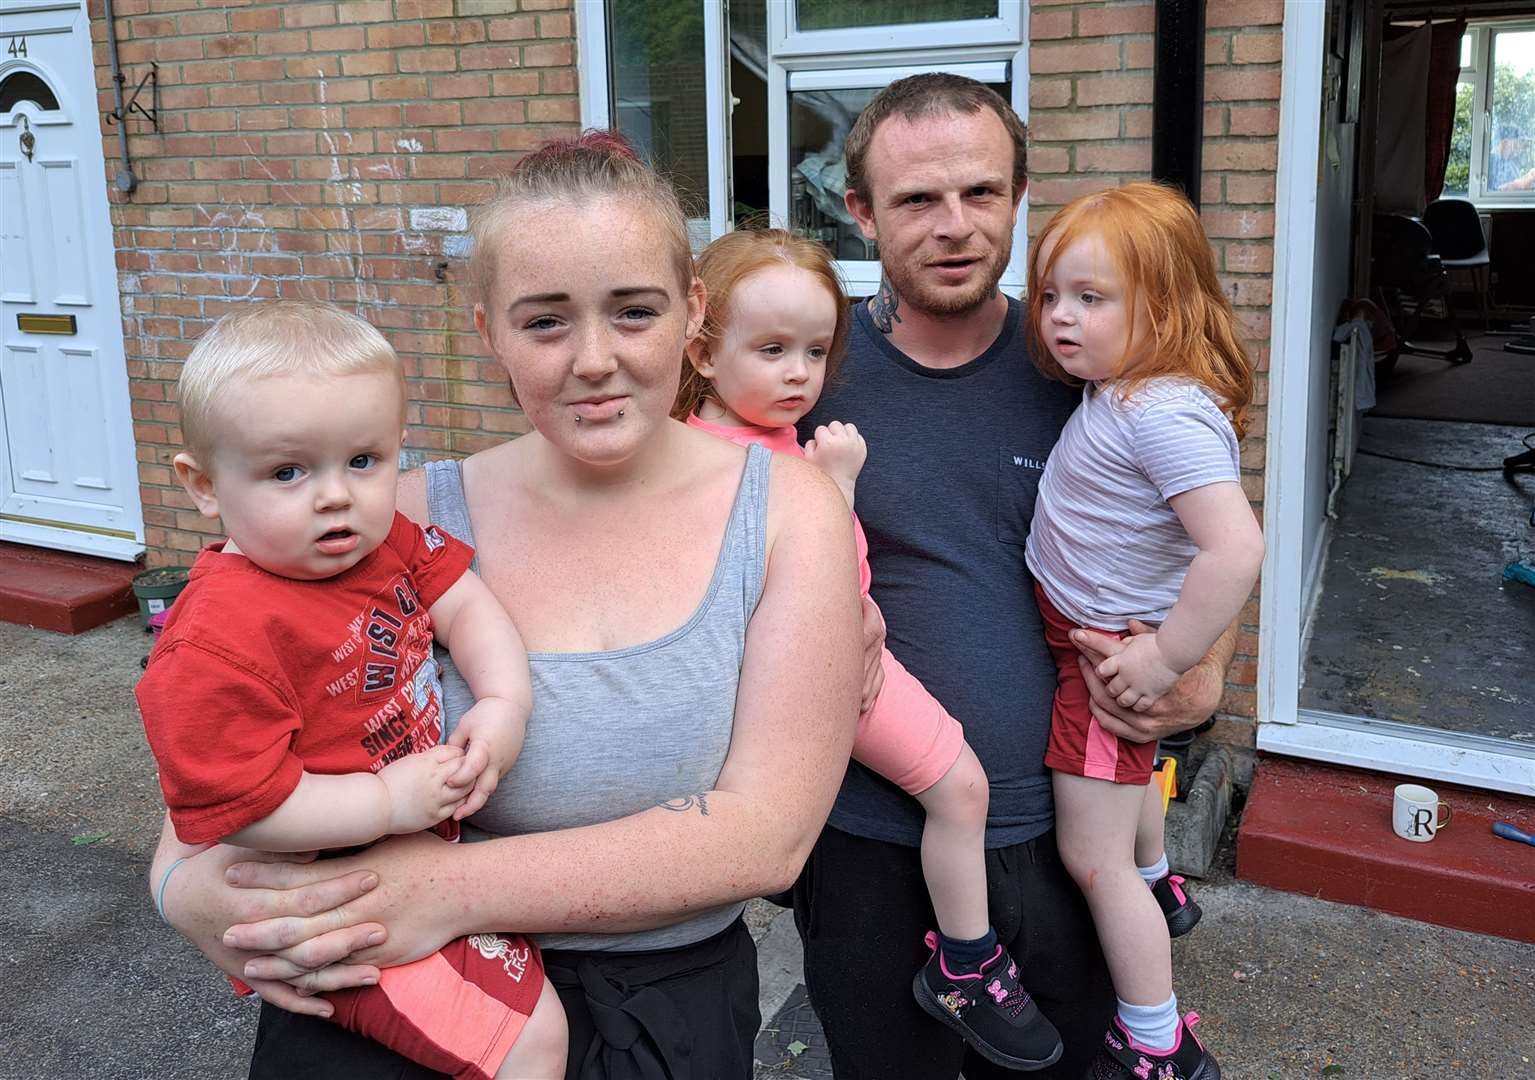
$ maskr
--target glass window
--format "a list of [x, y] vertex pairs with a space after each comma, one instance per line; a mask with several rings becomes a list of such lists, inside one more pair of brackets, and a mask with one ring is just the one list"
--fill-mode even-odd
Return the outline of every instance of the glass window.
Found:
[[1492, 76], [1489, 99], [1490, 137], [1487, 144], [1486, 189], [1488, 195], [1535, 191], [1535, 29], [1511, 32], [1498, 32], [1493, 35], [1491, 63]]
[[1466, 196], [1469, 190], [1471, 155], [1473, 132], [1474, 82], [1470, 79], [1464, 78], [1457, 84], [1455, 108], [1449, 151], [1442, 192], [1446, 196]]
[[797, 0], [795, 11], [797, 28], [801, 31], [914, 24], [919, 23], [997, 18], [999, 0]]
[[703, 6], [695, 0], [657, 0], [645, 3], [608, 3], [608, 39], [611, 49], [611, 115], [613, 125], [636, 147], [637, 151], [676, 186], [689, 216], [690, 234], [707, 242], [709, 235], [708, 196], [709, 186]]
[[[823, 242], [839, 260], [878, 260], [877, 245], [865, 239], [845, 205], [846, 163], [843, 148], [846, 137], [857, 115], [882, 88], [790, 90], [789, 97], [789, 157], [790, 173], [789, 206], [791, 224]], [[989, 83], [1006, 100], [1012, 100], [1010, 83]]]

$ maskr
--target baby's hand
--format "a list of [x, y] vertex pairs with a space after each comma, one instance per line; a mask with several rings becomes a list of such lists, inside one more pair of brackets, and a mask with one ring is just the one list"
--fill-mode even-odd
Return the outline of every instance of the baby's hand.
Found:
[[526, 721], [518, 718], [516, 708], [504, 698], [488, 697], [479, 700], [463, 716], [449, 740], [448, 746], [463, 748], [465, 754], [452, 781], [472, 789], [454, 814], [455, 820], [462, 820], [482, 807], [520, 751]]
[[389, 794], [390, 808], [389, 834], [407, 834], [430, 828], [448, 817], [463, 804], [470, 791], [468, 784], [452, 782], [465, 756], [461, 748], [450, 746], [436, 746], [425, 752], [409, 754], [387, 765], [378, 774]]
[[854, 500], [853, 493], [857, 478], [865, 462], [867, 454], [866, 442], [853, 424], [834, 421], [816, 429], [812, 438], [805, 443], [803, 448], [806, 458], [825, 472], [841, 487], [851, 507]]
[[1176, 684], [1181, 674], [1166, 663], [1157, 642], [1157, 635], [1153, 633], [1130, 637], [1123, 651], [1102, 661], [1095, 670], [1105, 682], [1108, 693], [1122, 706], [1140, 712], [1146, 711]]

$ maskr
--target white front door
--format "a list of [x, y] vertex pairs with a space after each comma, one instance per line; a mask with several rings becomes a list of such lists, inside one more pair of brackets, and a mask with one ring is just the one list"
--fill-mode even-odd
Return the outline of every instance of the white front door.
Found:
[[131, 560], [144, 551], [135, 449], [88, 19], [83, 4], [0, 3], [0, 540]]

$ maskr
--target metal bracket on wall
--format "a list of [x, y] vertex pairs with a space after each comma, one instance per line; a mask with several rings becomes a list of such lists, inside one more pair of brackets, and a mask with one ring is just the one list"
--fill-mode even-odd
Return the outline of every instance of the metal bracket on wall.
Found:
[[[106, 113], [104, 118], [108, 124], [124, 122], [128, 115], [136, 112], [151, 123], [155, 131], [159, 131], [158, 120], [158, 65], [151, 61], [150, 70], [140, 81], [128, 101], [117, 109]], [[147, 109], [138, 103], [138, 99], [146, 84], [150, 87], [151, 107]], [[126, 84], [126, 77], [118, 70], [113, 76], [120, 89]]]

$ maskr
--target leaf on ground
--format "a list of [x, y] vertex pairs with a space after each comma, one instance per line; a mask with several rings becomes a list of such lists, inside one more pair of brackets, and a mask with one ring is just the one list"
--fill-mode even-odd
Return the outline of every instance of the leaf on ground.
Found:
[[804, 1053], [808, 1049], [808, 1045], [798, 1040], [796, 1040], [787, 1045], [786, 1049], [792, 1056], [797, 1057]]
[[75, 846], [81, 846], [93, 844], [108, 838], [109, 834], [101, 833], [83, 833], [75, 835], [71, 839], [71, 844]]
[[1321, 1076], [1334, 1076], [1343, 1075], [1345, 1071], [1344, 1067], [1339, 1064], [1329, 1064], [1321, 1069]]

